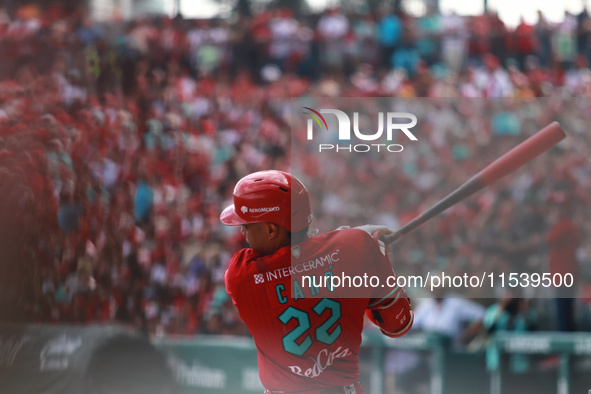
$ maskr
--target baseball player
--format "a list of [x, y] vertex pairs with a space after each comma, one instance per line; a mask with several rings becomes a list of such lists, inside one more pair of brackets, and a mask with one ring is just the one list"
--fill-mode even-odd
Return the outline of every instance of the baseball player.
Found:
[[[383, 246], [370, 233], [388, 229], [383, 226], [368, 226], [335, 230], [322, 235], [310, 235], [309, 225], [313, 218], [306, 188], [298, 179], [285, 172], [277, 171], [262, 171], [245, 176], [235, 186], [232, 204], [222, 212], [220, 219], [225, 225], [240, 225], [250, 248], [240, 250], [233, 256], [225, 275], [226, 288], [255, 341], [258, 355], [259, 376], [268, 394], [285, 393], [325, 394], [332, 393], [365, 393], [359, 381], [358, 357], [365, 314], [389, 337], [399, 337], [408, 332], [413, 324], [413, 314], [409, 300], [404, 290], [393, 283], [360, 289], [348, 287], [337, 287], [335, 282], [321, 285], [319, 280], [325, 277], [340, 277], [366, 274], [395, 277]], [[319, 278], [316, 284], [306, 286], [302, 280], [304, 274]]]

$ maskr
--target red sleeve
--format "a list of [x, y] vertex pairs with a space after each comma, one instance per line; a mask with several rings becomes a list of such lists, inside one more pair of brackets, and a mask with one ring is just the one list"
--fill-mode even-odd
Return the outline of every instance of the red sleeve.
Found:
[[232, 258], [225, 272], [224, 279], [226, 291], [231, 298], [234, 305], [236, 306], [236, 301], [234, 295], [233, 289], [233, 285], [235, 281], [236, 267], [240, 260], [240, 256], [242, 251], [238, 251]]
[[224, 279], [226, 291], [230, 296], [234, 305], [237, 306], [237, 287], [239, 286], [243, 276], [242, 273], [248, 263], [257, 259], [259, 255], [251, 249], [242, 249], [233, 256], [225, 272]]
[[231, 289], [228, 278], [228, 272], [229, 268], [228, 268], [225, 273], [225, 279], [224, 277], [226, 291], [230, 297], [234, 305], [236, 306], [236, 303], [232, 292]]

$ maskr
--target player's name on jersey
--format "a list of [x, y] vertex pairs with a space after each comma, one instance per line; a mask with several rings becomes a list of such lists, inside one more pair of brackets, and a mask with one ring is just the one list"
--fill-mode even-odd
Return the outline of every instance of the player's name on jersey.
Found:
[[312, 259], [293, 265], [265, 272], [264, 274], [255, 274], [255, 283], [259, 284], [267, 281], [271, 281], [309, 272], [322, 268], [327, 268], [331, 265], [334, 264], [340, 260], [338, 248], [336, 251], [332, 251], [323, 256]]

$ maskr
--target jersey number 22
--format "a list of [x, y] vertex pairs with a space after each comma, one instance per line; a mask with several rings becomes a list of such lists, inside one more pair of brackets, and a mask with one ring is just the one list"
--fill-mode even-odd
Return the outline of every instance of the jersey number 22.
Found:
[[[285, 351], [295, 355], [302, 356], [311, 346], [313, 342], [311, 335], [306, 333], [311, 327], [309, 315], [308, 313], [292, 306], [290, 306], [277, 318], [285, 325], [293, 319], [297, 319], [298, 325], [282, 338], [283, 346]], [[327, 309], [331, 310], [328, 316], [315, 330], [315, 338], [322, 343], [329, 345], [333, 343], [341, 334], [341, 326], [339, 322], [329, 334], [329, 329], [341, 318], [341, 307], [339, 302], [331, 299], [324, 298], [317, 303], [312, 309], [319, 317]], [[306, 334], [303, 340], [299, 339]]]

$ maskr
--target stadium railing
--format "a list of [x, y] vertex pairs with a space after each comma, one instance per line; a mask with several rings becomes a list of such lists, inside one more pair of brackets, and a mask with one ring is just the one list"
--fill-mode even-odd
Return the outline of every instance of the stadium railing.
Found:
[[[448, 340], [436, 335], [424, 333], [413, 333], [402, 338], [388, 339], [377, 332], [365, 331], [364, 335], [360, 369], [367, 394], [381, 394], [387, 392], [385, 385], [385, 366], [387, 352], [393, 350], [413, 351], [428, 356], [430, 360], [430, 381], [428, 385], [430, 394], [444, 394], [483, 393], [498, 394], [510, 392], [516, 379], [508, 367], [510, 360], [507, 356], [514, 354], [539, 355], [544, 360], [559, 359], [557, 364], [549, 367], [555, 372], [548, 373], [538, 369], [529, 375], [524, 375], [530, 382], [545, 385], [549, 392], [561, 394], [573, 394], [577, 392], [586, 392], [591, 389], [591, 372], [587, 373], [591, 368], [591, 333], [559, 333], [555, 332], [517, 333], [497, 333], [491, 338], [490, 349], [499, 355], [497, 364], [487, 371], [484, 351], [470, 352], [453, 350]], [[252, 339], [222, 336], [199, 336], [190, 338], [163, 338], [152, 341], [156, 346], [169, 354], [177, 384], [177, 394], [261, 393], [263, 389], [258, 377], [256, 349]], [[581, 358], [580, 366], [574, 368], [573, 357]]]

